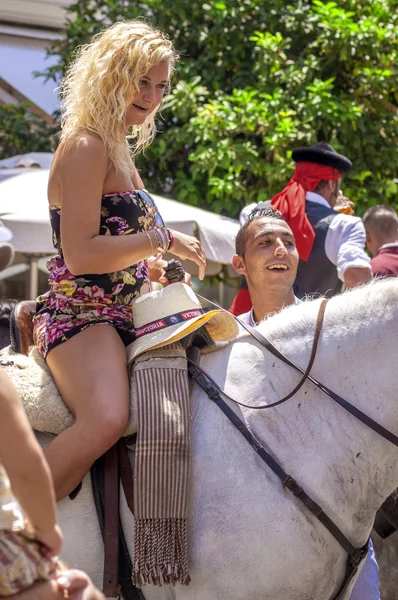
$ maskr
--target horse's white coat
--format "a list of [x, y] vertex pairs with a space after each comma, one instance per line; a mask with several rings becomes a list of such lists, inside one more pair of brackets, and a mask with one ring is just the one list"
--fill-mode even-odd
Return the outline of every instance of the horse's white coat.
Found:
[[[222, 413], [195, 385], [192, 390], [193, 434], [193, 469], [190, 517], [190, 555], [191, 585], [170, 590], [144, 590], [148, 600], [325, 600], [333, 598], [342, 581], [347, 555], [331, 535], [290, 492], [284, 490], [279, 480], [260, 459]], [[244, 419], [247, 425], [279, 462], [322, 507], [354, 545], [362, 546], [369, 535], [377, 508], [398, 483], [398, 449], [362, 424], [308, 382], [295, 397], [281, 406], [265, 411], [234, 408]], [[398, 280], [370, 285], [334, 298], [329, 302], [313, 372], [315, 377], [393, 432], [398, 435], [398, 406], [396, 400], [398, 377], [396, 362], [398, 323]], [[254, 406], [275, 401], [291, 390], [300, 376], [260, 347], [257, 343], [245, 335], [218, 352], [202, 357], [201, 365], [232, 397]], [[260, 330], [303, 369], [308, 361], [319, 301], [289, 308], [260, 325]], [[64, 553], [97, 579], [100, 541], [87, 518], [77, 514], [85, 501], [83, 497], [75, 501], [75, 517], [67, 516], [71, 502], [60, 506], [61, 522], [68, 538], [73, 525], [73, 551]], [[131, 547], [133, 536], [133, 520], [123, 501], [122, 516], [125, 533]], [[78, 539], [83, 546], [84, 563], [77, 563]], [[86, 520], [93, 537], [89, 539], [85, 532]]]
[[[81, 569], [87, 572], [98, 587], [102, 588], [103, 568], [104, 553], [100, 529], [94, 505], [90, 476], [86, 475], [80, 492], [73, 502], [68, 497], [58, 503], [57, 507], [58, 517], [64, 536], [62, 558], [72, 567]], [[47, 434], [36, 432], [36, 437], [43, 448], [48, 445], [53, 436]]]

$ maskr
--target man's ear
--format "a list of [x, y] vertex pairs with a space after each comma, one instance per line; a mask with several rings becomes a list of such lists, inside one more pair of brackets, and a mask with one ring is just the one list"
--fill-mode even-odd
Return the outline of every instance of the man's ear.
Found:
[[336, 181], [334, 180], [327, 180], [327, 184], [325, 187], [326, 190], [331, 194], [335, 192], [336, 190]]
[[232, 265], [237, 272], [241, 275], [246, 275], [246, 270], [244, 261], [243, 257], [240, 256], [236, 254], [232, 257]]

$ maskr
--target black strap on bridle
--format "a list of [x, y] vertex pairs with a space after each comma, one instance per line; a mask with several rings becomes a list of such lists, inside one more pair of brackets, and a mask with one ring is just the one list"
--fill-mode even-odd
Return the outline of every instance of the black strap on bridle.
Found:
[[[398, 437], [375, 421], [370, 417], [354, 406], [337, 394], [308, 374], [307, 379], [351, 414], [368, 427], [393, 444], [398, 447]], [[260, 333], [254, 328], [239, 321], [240, 325], [263, 346], [272, 354], [288, 365], [301, 373], [304, 373], [303, 369], [294, 363], [278, 350]]]
[[[284, 403], [289, 399], [295, 395], [304, 384], [308, 377], [312, 368], [316, 355], [320, 333], [322, 327], [326, 305], [328, 301], [328, 298], [323, 299], [318, 313], [315, 330], [311, 352], [308, 364], [304, 372], [302, 371], [303, 375], [293, 390], [282, 398], [270, 404], [251, 406], [231, 398], [223, 391], [224, 396], [239, 406], [251, 409], [255, 408], [255, 410], [264, 410], [272, 408]], [[206, 373], [207, 378], [209, 379], [216, 388], [218, 387], [215, 381]], [[196, 344], [195, 333], [191, 334], [191, 340], [194, 339]]]
[[[318, 519], [329, 531], [346, 551], [349, 556], [344, 580], [334, 600], [341, 600], [345, 593], [361, 562], [368, 553], [369, 540], [362, 548], [355, 548], [317, 503], [313, 501], [291, 476], [287, 474], [248, 429], [245, 424], [224, 401], [221, 397], [221, 393], [228, 399], [237, 404], [242, 404], [229, 397], [199, 365], [199, 348], [192, 347], [188, 353], [188, 371], [190, 375], [205, 392], [208, 396], [224, 413], [262, 459], [280, 479], [283, 485], [293, 493]], [[315, 356], [326, 303], [323, 300], [318, 315], [316, 330], [310, 360], [305, 371], [294, 363], [272, 345], [265, 337], [252, 327], [243, 323], [237, 319], [240, 325], [253, 337], [272, 354], [286, 364], [303, 374], [299, 383], [292, 392], [280, 400], [266, 406], [271, 407], [280, 404], [293, 396], [307, 379], [363, 423], [385, 439], [398, 446], [398, 437], [392, 433], [311, 376], [310, 372]], [[242, 405], [255, 410], [262, 407]]]
[[[398, 437], [351, 404], [340, 396], [318, 381], [308, 373], [307, 378], [311, 382], [348, 412], [354, 416], [368, 427], [393, 444], [398, 447]], [[308, 371], [308, 367], [305, 371], [289, 359], [280, 351], [276, 349], [270, 341], [257, 330], [235, 317], [239, 324], [244, 329], [272, 354], [286, 364], [303, 374]], [[216, 307], [221, 310], [225, 310], [217, 304], [198, 295], [199, 298]], [[224, 391], [220, 390], [226, 398], [235, 403], [239, 404], [237, 401], [229, 397]], [[246, 406], [256, 411], [257, 407]], [[274, 406], [281, 402], [280, 401], [272, 404]], [[212, 380], [211, 380], [216, 387], [218, 385]], [[211, 379], [203, 370], [202, 372]]]
[[226, 403], [221, 397], [220, 392], [224, 393], [210, 379], [207, 374], [198, 366], [200, 350], [194, 346], [189, 349], [187, 354], [188, 362], [188, 372], [192, 378], [215, 404], [219, 407], [231, 422], [238, 430], [261, 458], [279, 478], [284, 486], [289, 490], [308, 508], [329, 531], [349, 555], [345, 578], [338, 593], [334, 600], [342, 599], [346, 589], [357, 571], [359, 565], [367, 554], [369, 541], [360, 549], [355, 548], [322, 509], [298, 484], [295, 479], [288, 475], [265, 449], [259, 441], [248, 429], [245, 424]]

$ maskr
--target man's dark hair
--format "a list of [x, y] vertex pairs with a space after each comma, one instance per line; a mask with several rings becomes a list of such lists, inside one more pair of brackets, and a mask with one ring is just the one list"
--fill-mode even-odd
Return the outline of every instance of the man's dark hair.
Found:
[[398, 217], [396, 211], [391, 207], [387, 205], [376, 205], [366, 211], [363, 217], [364, 226], [378, 238], [396, 236], [398, 232]]
[[265, 208], [263, 209], [254, 209], [250, 214], [247, 221], [240, 229], [237, 234], [235, 244], [236, 250], [236, 254], [240, 256], [244, 256], [247, 241], [248, 233], [248, 229], [252, 222], [258, 220], [265, 218], [280, 220], [286, 222], [280, 211], [269, 208]]

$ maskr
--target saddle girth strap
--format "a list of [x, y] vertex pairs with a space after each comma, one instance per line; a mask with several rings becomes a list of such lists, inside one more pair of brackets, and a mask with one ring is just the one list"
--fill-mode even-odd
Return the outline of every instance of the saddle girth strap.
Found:
[[103, 591], [105, 596], [113, 597], [118, 596], [120, 591], [119, 584], [118, 559], [119, 559], [119, 485], [118, 452], [118, 445], [116, 444], [105, 453], [104, 459], [105, 463], [104, 492], [104, 558]]
[[245, 424], [221, 397], [220, 391], [208, 377], [206, 373], [198, 366], [199, 350], [192, 346], [188, 352], [188, 372], [192, 378], [208, 396], [222, 411], [260, 457], [280, 479], [283, 485], [293, 493], [317, 518], [328, 530], [345, 550], [349, 556], [346, 574], [342, 585], [335, 600], [339, 600], [352, 578], [355, 574], [359, 565], [366, 555], [368, 550], [368, 542], [361, 548], [355, 548], [328, 516], [324, 513], [322, 509], [298, 484], [291, 476], [287, 474], [248, 429]]

